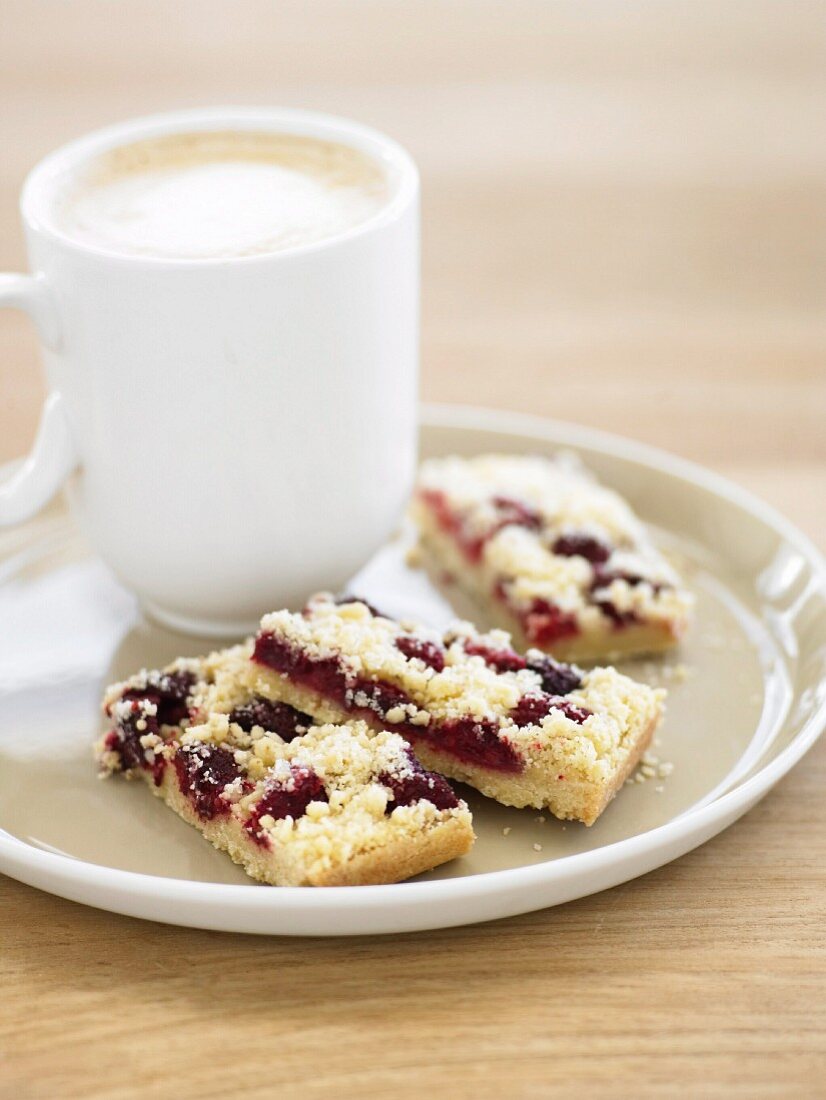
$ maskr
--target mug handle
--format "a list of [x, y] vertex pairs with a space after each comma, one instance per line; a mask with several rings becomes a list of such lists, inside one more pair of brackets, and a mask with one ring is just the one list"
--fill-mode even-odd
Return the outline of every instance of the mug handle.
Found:
[[[28, 519], [47, 504], [78, 464], [78, 454], [70, 433], [62, 396], [58, 391], [52, 391], [46, 400], [32, 450], [10, 477], [0, 483], [0, 527], [10, 526]], [[59, 328], [54, 304], [42, 277], [16, 274], [0, 274], [0, 305], [25, 310], [34, 321], [42, 342], [50, 349], [56, 350], [60, 342]]]

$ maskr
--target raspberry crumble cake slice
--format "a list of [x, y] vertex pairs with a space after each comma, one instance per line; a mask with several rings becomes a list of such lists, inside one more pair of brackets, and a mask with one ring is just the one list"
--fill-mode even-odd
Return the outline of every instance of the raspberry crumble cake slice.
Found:
[[504, 630], [481, 634], [468, 623], [456, 623], [444, 633], [383, 616], [362, 601], [320, 594], [298, 615], [284, 610], [264, 616], [248, 668], [248, 687], [256, 696], [287, 703], [327, 723], [360, 718], [373, 728], [396, 730], [411, 742], [422, 765], [475, 786], [481, 792], [507, 805], [545, 807], [558, 817], [592, 824], [612, 799], [648, 745], [661, 715], [664, 695], [607, 667], [586, 672], [532, 649], [524, 657], [513, 649]]
[[422, 556], [430, 572], [456, 582], [490, 617], [492, 623], [510, 630], [520, 646], [534, 646], [563, 659], [599, 659], [611, 654], [651, 653], [675, 645], [686, 628], [694, 600], [650, 540], [645, 528], [620, 495], [598, 484], [572, 460], [512, 455], [489, 455], [466, 459], [455, 457], [430, 460], [422, 465], [411, 511], [419, 531]]
[[424, 770], [398, 732], [373, 731], [362, 721], [314, 726], [309, 717], [286, 703], [256, 696], [243, 687], [238, 673], [249, 664], [250, 648], [241, 646], [199, 661], [178, 661], [163, 672], [144, 672], [107, 690], [103, 709], [112, 725], [95, 747], [103, 775], [118, 772], [143, 778], [158, 797], [257, 880], [274, 885], [359, 885], [397, 882], [467, 853], [474, 839], [470, 812], [443, 777]]

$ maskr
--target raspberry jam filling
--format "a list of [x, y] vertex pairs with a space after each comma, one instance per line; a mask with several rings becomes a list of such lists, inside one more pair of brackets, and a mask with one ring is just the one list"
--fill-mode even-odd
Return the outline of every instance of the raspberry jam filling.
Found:
[[396, 639], [395, 643], [397, 648], [409, 659], [419, 659], [427, 666], [438, 672], [444, 671], [445, 663], [445, 652], [442, 647], [431, 641], [420, 639], [410, 635], [405, 635]]
[[511, 602], [506, 586], [506, 578], [496, 582], [494, 589], [494, 596], [507, 607], [510, 613], [519, 620], [526, 637], [532, 645], [548, 645], [561, 639], [574, 636], [579, 633], [579, 627], [575, 615], [562, 610], [545, 599], [535, 597], [527, 609], [516, 605]]
[[[152, 773], [156, 787], [162, 782], [165, 763], [162, 755], [151, 753], [148, 757], [140, 739], [148, 734], [158, 736], [162, 726], [177, 726], [189, 716], [188, 697], [195, 683], [195, 677], [192, 672], [182, 670], [158, 676], [156, 683], [142, 689], [134, 688], [124, 692], [120, 700], [133, 703], [130, 714], [118, 718], [116, 728], [107, 735], [105, 742], [106, 749], [119, 755], [121, 769], [126, 771], [139, 767]], [[156, 707], [156, 715], [146, 714], [140, 703], [149, 703]]]
[[595, 604], [600, 610], [611, 622], [614, 629], [620, 629], [642, 621], [634, 610], [620, 611], [612, 601], [606, 600], [595, 601]]
[[[389, 683], [348, 674], [336, 657], [312, 658], [297, 648], [271, 634], [260, 634], [255, 641], [253, 660], [286, 675], [292, 681], [303, 685], [333, 701], [349, 712], [367, 719], [385, 718], [388, 712], [398, 707], [412, 704], [409, 696], [401, 689]], [[399, 728], [400, 723], [393, 723], [393, 728]]]
[[495, 649], [480, 642], [469, 640], [464, 645], [465, 653], [470, 656], [480, 656], [488, 666], [499, 672], [515, 672], [526, 668], [537, 673], [541, 679], [543, 692], [553, 696], [563, 696], [581, 686], [581, 677], [578, 671], [571, 666], [558, 662], [548, 655], [531, 650], [524, 658], [514, 650], [505, 648]]
[[347, 673], [335, 657], [313, 659], [297, 648], [272, 634], [264, 633], [256, 638], [252, 659], [287, 676], [291, 681], [304, 686], [333, 701], [347, 712], [363, 718], [375, 726], [378, 720], [413, 741], [423, 740], [459, 759], [503, 771], [516, 772], [524, 769], [524, 761], [507, 741], [498, 737], [498, 724], [491, 720], [479, 720], [469, 716], [427, 726], [415, 725], [407, 721], [387, 721], [387, 713], [399, 707], [412, 705], [412, 700], [403, 690], [387, 682], [373, 681]]
[[541, 678], [543, 691], [550, 695], [559, 696], [564, 696], [581, 686], [582, 679], [578, 670], [572, 666], [556, 661], [551, 656], [532, 651], [526, 657], [527, 667], [538, 674]]
[[270, 840], [261, 827], [261, 819], [267, 815], [277, 820], [291, 817], [294, 821], [303, 816], [311, 801], [328, 801], [327, 793], [321, 778], [314, 772], [305, 766], [293, 764], [288, 779], [271, 781], [244, 826], [256, 843], [263, 847], [270, 848]]
[[519, 671], [527, 667], [527, 660], [514, 650], [503, 648], [497, 649], [472, 640], [466, 640], [464, 644], [465, 653], [469, 656], [480, 656], [488, 666], [500, 673]]
[[238, 724], [247, 734], [255, 727], [259, 727], [268, 732], [277, 734], [286, 742], [290, 742], [298, 736], [304, 734], [313, 723], [312, 718], [286, 703], [272, 701], [260, 696], [256, 696], [248, 703], [234, 708], [229, 716], [230, 721]]
[[397, 806], [406, 806], [421, 800], [428, 800], [440, 810], [445, 810], [457, 807], [460, 801], [445, 778], [435, 773], [427, 771], [412, 755], [408, 754], [409, 768], [403, 775], [384, 772], [377, 776], [377, 781], [392, 792], [392, 799], [388, 802], [385, 813], [390, 814]]
[[580, 725], [590, 716], [590, 712], [582, 708], [578, 707], [568, 700], [543, 693], [524, 695], [517, 705], [511, 712], [511, 717], [517, 726], [522, 727], [539, 724], [553, 710], [560, 711], [569, 719]]
[[498, 723], [490, 719], [481, 719], [469, 715], [459, 718], [449, 719], [438, 727], [438, 735], [426, 737], [433, 747], [450, 754], [467, 763], [505, 772], [521, 772], [524, 768], [524, 761], [504, 735], [500, 736]]
[[520, 526], [537, 531], [541, 529], [542, 523], [541, 515], [534, 509], [520, 501], [503, 496], [496, 496], [491, 499], [497, 515], [496, 523], [486, 536], [487, 541], [500, 530], [506, 526]]
[[425, 489], [420, 491], [420, 496], [422, 500], [431, 510], [440, 529], [456, 541], [465, 555], [471, 562], [478, 563], [481, 557], [484, 540], [478, 537], [470, 537], [465, 531], [461, 519], [449, 506], [445, 494], [438, 490]]
[[181, 670], [171, 673], [165, 673], [159, 676], [155, 684], [149, 684], [144, 689], [129, 689], [123, 693], [122, 700], [146, 701], [155, 704], [157, 708], [157, 720], [160, 725], [178, 725], [189, 716], [188, 697], [195, 683], [195, 674], [186, 670]]
[[576, 636], [580, 632], [576, 617], [573, 613], [566, 612], [543, 598], [535, 597], [532, 602], [528, 611], [518, 611], [528, 641], [537, 645], [548, 645], [565, 638]]
[[343, 705], [347, 690], [347, 678], [338, 660], [334, 657], [313, 659], [297, 648], [270, 633], [261, 633], [255, 639], [252, 660], [283, 674], [293, 681], [311, 688], [322, 695], [335, 700]]
[[137, 768], [152, 772], [156, 787], [161, 784], [165, 765], [164, 757], [153, 753], [148, 757], [140, 739], [148, 734], [158, 736], [160, 727], [156, 717], [145, 714], [138, 700], [132, 700], [131, 714], [119, 718], [115, 729], [108, 733], [104, 742], [107, 750], [118, 754], [120, 769], [126, 771]]
[[601, 564], [594, 567], [594, 577], [590, 587], [591, 592], [609, 586], [616, 580], [621, 580], [633, 587], [646, 583], [650, 586], [655, 594], [673, 586], [661, 581], [651, 580], [640, 575], [618, 570], [605, 569]]
[[195, 811], [202, 820], [209, 820], [229, 813], [229, 804], [222, 796], [226, 787], [242, 775], [231, 751], [223, 747], [197, 742], [179, 747], [174, 757], [174, 764], [181, 792], [188, 797]]
[[451, 509], [444, 493], [438, 490], [426, 489], [420, 491], [420, 498], [432, 511], [439, 527], [456, 541], [469, 561], [477, 564], [481, 559], [485, 544], [506, 526], [522, 526], [534, 530], [540, 530], [542, 521], [539, 514], [523, 502], [504, 496], [493, 497], [490, 502], [495, 513], [494, 521], [483, 534], [469, 533], [463, 518]]
[[386, 719], [388, 713], [397, 708], [410, 705], [411, 701], [408, 695], [401, 689], [387, 682], [369, 680], [361, 677], [355, 677], [352, 692], [352, 704], [351, 709], [365, 717], [373, 717], [377, 716], [382, 719]]
[[655, 596], [664, 590], [670, 589], [672, 586], [666, 582], [651, 580], [642, 576], [619, 570], [611, 570], [598, 563], [594, 568], [594, 577], [590, 589], [592, 601], [613, 624], [614, 629], [620, 629], [643, 621], [634, 610], [620, 611], [612, 600], [594, 598], [594, 592], [608, 587], [616, 580], [621, 580], [633, 588], [644, 583], [650, 586]]
[[610, 558], [612, 551], [611, 547], [594, 537], [586, 534], [572, 533], [558, 537], [553, 543], [551, 548], [553, 553], [560, 556], [581, 556], [593, 564], [600, 564], [605, 562]]

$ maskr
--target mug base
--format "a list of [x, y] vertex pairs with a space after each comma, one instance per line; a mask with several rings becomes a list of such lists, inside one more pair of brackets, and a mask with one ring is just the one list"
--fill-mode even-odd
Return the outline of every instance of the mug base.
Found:
[[142, 601], [142, 610], [147, 617], [160, 625], [177, 633], [193, 636], [230, 640], [234, 640], [254, 634], [260, 625], [258, 619], [244, 620], [218, 620], [186, 616], [168, 610], [148, 601]]

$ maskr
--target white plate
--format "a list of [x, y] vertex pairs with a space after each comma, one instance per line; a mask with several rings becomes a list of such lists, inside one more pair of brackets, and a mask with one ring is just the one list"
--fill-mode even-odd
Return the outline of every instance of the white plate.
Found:
[[[806, 538], [769, 508], [721, 478], [652, 449], [585, 429], [515, 415], [446, 407], [427, 410], [422, 430], [422, 453], [576, 450], [604, 481], [624, 493], [686, 572], [698, 596], [698, 618], [680, 652], [661, 660], [627, 665], [632, 674], [670, 687], [669, 711], [655, 751], [674, 773], [627, 786], [592, 829], [504, 807], [468, 792], [479, 839], [471, 854], [415, 881], [390, 886], [326, 889], [260, 887], [137, 784], [97, 780], [89, 747], [98, 729], [101, 686], [138, 668], [210, 647], [143, 622], [133, 600], [89, 552], [60, 504], [34, 523], [0, 540], [0, 871], [66, 898], [134, 916], [211, 929], [296, 935], [385, 933], [442, 927], [502, 917], [560, 903], [618, 884], [666, 863], [717, 834], [760, 799], [812, 745], [826, 721], [826, 565]], [[351, 586], [392, 613], [406, 613], [436, 622], [452, 614], [443, 597], [405, 566], [403, 537], [382, 550]]]

